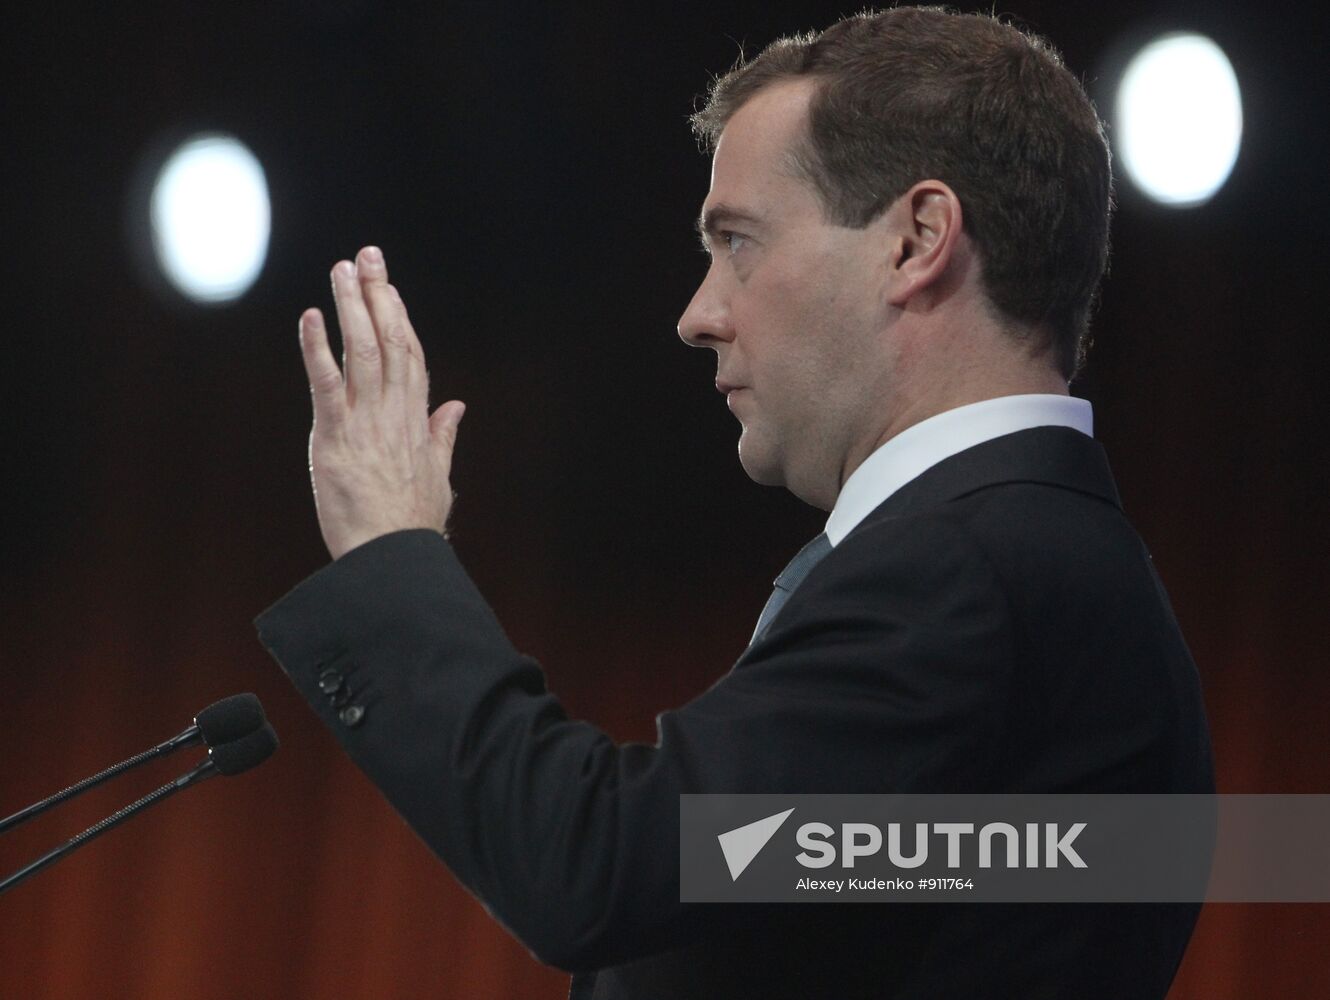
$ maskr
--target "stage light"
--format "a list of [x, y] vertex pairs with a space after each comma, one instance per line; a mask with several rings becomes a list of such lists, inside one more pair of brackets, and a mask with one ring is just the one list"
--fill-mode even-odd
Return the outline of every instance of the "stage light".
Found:
[[157, 265], [173, 286], [189, 299], [204, 303], [221, 303], [239, 298], [254, 284], [266, 257], [270, 231], [270, 207], [267, 185], [261, 165], [248, 148], [231, 136], [212, 134], [195, 136], [182, 144], [166, 159], [153, 184], [149, 208], [152, 243]]
[[1128, 176], [1151, 200], [1177, 207], [1200, 205], [1210, 199], [1227, 179], [1237, 158], [1242, 132], [1241, 96], [1235, 72], [1222, 50], [1207, 37], [1189, 33], [1175, 33], [1159, 37], [1142, 48], [1128, 63], [1118, 87], [1115, 104], [1114, 145]]

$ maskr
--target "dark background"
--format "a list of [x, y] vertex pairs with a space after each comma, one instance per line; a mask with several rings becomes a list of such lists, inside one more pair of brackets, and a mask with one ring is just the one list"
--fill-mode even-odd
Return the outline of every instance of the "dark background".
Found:
[[[202, 705], [239, 690], [257, 691], [284, 742], [270, 764], [233, 782], [214, 782], [120, 829], [0, 900], [0, 995], [19, 997], [563, 997], [568, 977], [540, 967], [449, 876], [345, 758], [255, 640], [250, 619], [325, 561], [304, 470], [309, 404], [296, 343], [296, 318], [306, 305], [330, 306], [327, 269], [365, 243], [381, 244], [423, 338], [438, 396], [468, 401], [455, 467], [455, 545], [519, 647], [540, 659], [569, 709], [623, 739], [654, 739], [654, 714], [700, 693], [740, 654], [775, 574], [825, 517], [784, 493], [751, 485], [736, 462], [737, 425], [714, 390], [714, 354], [685, 349], [673, 327], [705, 267], [690, 229], [709, 177], [684, 121], [711, 74], [783, 33], [826, 25], [844, 12], [836, 3], [396, 4], [351, 0], [192, 4], [145, 1], [134, 5], [31, 4], [7, 16], [1, 45], [12, 79], [4, 96], [4, 475], [0, 814], [179, 732]], [[997, 8], [1052, 37], [1101, 101], [1114, 45], [1146, 27], [1201, 29], [1225, 46], [1243, 83], [1247, 129], [1234, 177], [1210, 205], [1184, 213], [1152, 209], [1124, 187], [1091, 368], [1073, 391], [1092, 400], [1128, 512], [1151, 548], [1203, 675], [1222, 792], [1325, 792], [1330, 785], [1325, 655], [1326, 342], [1320, 302], [1328, 268], [1323, 14], [1281, 4], [1022, 2]], [[159, 294], [142, 281], [126, 226], [128, 199], [153, 147], [203, 129], [236, 133], [264, 163], [275, 209], [270, 257], [258, 284], [238, 305], [200, 309]], [[1172, 997], [1330, 996], [1330, 906], [1207, 906]], [[102, 789], [3, 838], [3, 874], [190, 766], [184, 755]]]

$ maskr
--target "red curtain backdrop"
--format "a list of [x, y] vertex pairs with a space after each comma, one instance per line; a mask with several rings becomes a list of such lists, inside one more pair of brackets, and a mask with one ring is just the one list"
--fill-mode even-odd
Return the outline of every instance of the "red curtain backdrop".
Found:
[[[240, 690], [259, 694], [283, 745], [259, 770], [191, 790], [106, 836], [0, 899], [0, 998], [563, 998], [569, 977], [539, 965], [461, 888], [341, 752], [254, 638], [252, 617], [325, 562], [304, 470], [309, 407], [294, 337], [301, 308], [328, 304], [326, 268], [369, 241], [383, 245], [424, 340], [439, 398], [467, 399], [456, 466], [456, 547], [518, 646], [539, 659], [569, 710], [622, 739], [654, 740], [654, 715], [703, 691], [741, 653], [776, 571], [821, 524], [823, 515], [745, 479], [733, 454], [738, 429], [711, 387], [715, 362], [675, 340], [672, 327], [702, 271], [688, 227], [706, 187], [706, 167], [681, 124], [692, 94], [734, 57], [733, 42], [829, 23], [840, 10], [812, 3], [777, 18], [766, 4], [664, 8], [631, 23], [611, 8], [525, 14], [520, 33], [500, 13], [461, 15], [348, 3], [320, 17], [295, 1], [247, 9], [158, 3], [84, 17], [50, 4], [25, 12], [4, 44], [25, 73], [10, 102], [7, 268], [5, 513], [0, 658], [0, 813], [6, 814], [178, 732], [203, 705]], [[1237, 21], [1226, 36], [1252, 86], [1247, 144], [1232, 186], [1207, 210], [1162, 214], [1124, 193], [1089, 373], [1073, 390], [1090, 398], [1129, 514], [1149, 545], [1199, 665], [1223, 792], [1330, 791], [1324, 611], [1327, 604], [1324, 284], [1326, 199], [1310, 170], [1326, 159], [1300, 135], [1320, 57], [1285, 20], [1275, 41]], [[276, 208], [272, 255], [263, 281], [239, 307], [201, 311], [155, 298], [137, 281], [118, 220], [139, 150], [163, 129], [201, 121], [245, 133], [268, 165]], [[1171, 995], [1176, 1000], [1330, 996], [1330, 905], [1207, 905]], [[193, 764], [188, 752], [108, 785], [0, 839], [0, 872], [7, 873]], [[1064, 45], [1070, 64], [1090, 77], [1103, 40], [1163, 5], [1028, 4], [1022, 12]], [[634, 53], [635, 66], [606, 66], [605, 51]], [[630, 67], [642, 91], [613, 86]]]

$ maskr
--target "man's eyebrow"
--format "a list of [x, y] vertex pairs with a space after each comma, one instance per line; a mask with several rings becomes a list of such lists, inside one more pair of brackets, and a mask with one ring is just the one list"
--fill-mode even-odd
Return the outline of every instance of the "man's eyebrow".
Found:
[[695, 223], [695, 228], [704, 245], [709, 245], [710, 241], [720, 229], [738, 223], [759, 225], [762, 221], [753, 214], [722, 204], [705, 211], [699, 216]]

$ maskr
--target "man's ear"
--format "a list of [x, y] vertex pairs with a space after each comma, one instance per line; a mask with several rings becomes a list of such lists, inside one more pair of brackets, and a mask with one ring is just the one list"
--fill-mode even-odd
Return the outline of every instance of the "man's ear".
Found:
[[889, 304], [902, 308], [918, 294], [928, 289], [940, 290], [962, 234], [962, 210], [960, 200], [949, 186], [939, 180], [925, 180], [915, 184], [890, 207], [885, 215], [890, 235], [887, 286], [887, 296]]

